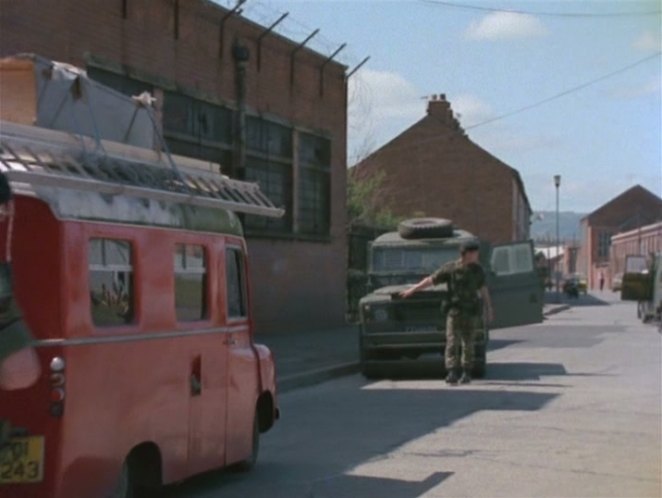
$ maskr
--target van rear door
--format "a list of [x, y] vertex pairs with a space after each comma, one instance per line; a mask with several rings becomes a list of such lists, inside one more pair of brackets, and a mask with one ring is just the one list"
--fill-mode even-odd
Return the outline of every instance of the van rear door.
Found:
[[543, 321], [543, 288], [534, 261], [533, 244], [529, 241], [492, 247], [490, 258], [490, 267], [488, 273], [488, 285], [494, 309], [494, 321], [490, 324], [490, 328], [494, 329], [539, 323]]
[[225, 465], [225, 439], [227, 414], [228, 348], [226, 341], [226, 334], [221, 330], [214, 330], [213, 310], [217, 308], [217, 304], [212, 304], [215, 294], [210, 290], [218, 286], [211, 281], [219, 279], [219, 272], [212, 267], [211, 246], [194, 243], [176, 244], [175, 271], [175, 304], [178, 323], [194, 327], [183, 332], [193, 334], [191, 338], [186, 340], [189, 345], [186, 369], [188, 384], [187, 394], [189, 406], [188, 457], [188, 474], [195, 474]]
[[226, 299], [226, 313], [228, 324], [232, 331], [228, 336], [228, 353], [229, 375], [226, 449], [227, 463], [232, 464], [250, 458], [253, 442], [253, 424], [256, 413], [256, 401], [258, 389], [257, 360], [252, 342], [248, 301], [247, 272], [245, 254], [241, 247], [229, 245], [225, 249]]

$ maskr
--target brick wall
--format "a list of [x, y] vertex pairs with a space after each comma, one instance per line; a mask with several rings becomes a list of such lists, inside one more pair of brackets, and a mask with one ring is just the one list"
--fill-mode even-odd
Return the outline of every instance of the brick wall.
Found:
[[582, 271], [586, 273], [589, 280], [589, 287], [597, 288], [600, 271], [604, 274], [608, 284], [613, 276], [612, 270], [618, 273], [610, 263], [608, 244], [606, 254], [604, 248], [600, 255], [600, 241], [622, 232], [662, 220], [662, 200], [654, 194], [642, 187], [637, 185], [629, 189], [597, 209], [582, 220], [582, 228], [584, 235], [583, 244], [580, 254], [580, 261], [582, 265]]
[[[453, 116], [448, 103], [444, 100], [431, 100], [429, 104], [428, 115], [359, 164], [352, 172], [359, 179], [379, 174], [384, 176], [375, 205], [389, 209], [396, 215], [409, 217], [418, 214], [452, 219], [457, 226], [464, 228], [493, 243], [505, 243], [528, 235], [529, 206], [524, 200], [525, 193], [520, 190], [518, 182], [514, 180], [514, 170], [503, 163], [466, 137]], [[527, 230], [517, 229], [517, 221], [526, 218]]]
[[[331, 226], [329, 239], [314, 241], [251, 238], [248, 242], [252, 262], [251, 275], [256, 323], [260, 331], [290, 330], [294, 328], [331, 327], [343, 323], [345, 311], [346, 253], [345, 213], [346, 165], [346, 100], [345, 67], [334, 62], [327, 64], [322, 75], [319, 70], [326, 57], [304, 48], [296, 53], [292, 74], [292, 53], [297, 43], [272, 33], [262, 39], [260, 66], [258, 71], [258, 38], [265, 28], [239, 17], [231, 17], [221, 22], [227, 11], [205, 0], [126, 0], [126, 17], [120, 0], [0, 0], [0, 56], [29, 52], [82, 67], [96, 66], [146, 82], [160, 89], [175, 90], [215, 103], [236, 107], [235, 70], [232, 55], [233, 40], [239, 39], [251, 52], [246, 76], [248, 112], [276, 119], [296, 128], [320, 133], [331, 140]], [[321, 95], [320, 77], [325, 79]]]
[[612, 244], [610, 252], [610, 271], [612, 274], [623, 273], [625, 269], [625, 263], [627, 256], [634, 255], [643, 255], [650, 259], [652, 254], [662, 253], [662, 221], [654, 224], [641, 227], [637, 229], [615, 235], [612, 239]]

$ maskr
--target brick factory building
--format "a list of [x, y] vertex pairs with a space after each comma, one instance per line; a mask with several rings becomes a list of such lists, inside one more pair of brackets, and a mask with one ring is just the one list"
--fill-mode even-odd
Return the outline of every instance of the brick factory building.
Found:
[[272, 201], [286, 209], [285, 217], [277, 220], [246, 216], [244, 222], [250, 256], [250, 277], [257, 331], [265, 332], [339, 326], [345, 319], [346, 245], [345, 224], [347, 87], [345, 66], [215, 4], [205, 0], [174, 1], [170, 0], [64, 0], [56, 2], [2, 0], [0, 22], [0, 56], [32, 53], [87, 69], [89, 77], [131, 96], [147, 90], [157, 98], [157, 112], [166, 142], [172, 152], [222, 164], [222, 171], [232, 177], [257, 181]]
[[625, 232], [611, 236], [610, 261], [609, 270], [611, 275], [622, 275], [625, 270], [625, 264], [627, 256], [634, 255], [644, 255], [652, 260], [652, 255], [662, 252], [662, 221], [654, 224], [644, 226]]
[[377, 207], [390, 210], [394, 215], [406, 217], [419, 215], [452, 219], [455, 224], [494, 244], [528, 239], [530, 234], [530, 219], [532, 211], [519, 173], [470, 140], [460, 126], [445, 95], [432, 97], [429, 102], [426, 116], [358, 164], [350, 173], [358, 180], [382, 177], [374, 203]]
[[[613, 235], [628, 232], [662, 221], [662, 199], [638, 184], [608, 202], [582, 219], [581, 223], [583, 235], [583, 241], [578, 260], [579, 271], [587, 276], [589, 288], [597, 288], [600, 272], [605, 277], [606, 287], [611, 287], [611, 278], [618, 272], [616, 264], [610, 266], [610, 253]], [[632, 236], [627, 236], [625, 240], [630, 240]]]

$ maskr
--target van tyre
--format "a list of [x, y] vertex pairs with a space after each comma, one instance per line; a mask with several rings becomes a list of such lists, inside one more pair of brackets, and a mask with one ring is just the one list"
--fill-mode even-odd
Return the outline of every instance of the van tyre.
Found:
[[259, 451], [260, 430], [259, 425], [259, 415], [257, 410], [254, 417], [253, 429], [251, 453], [249, 457], [233, 466], [231, 469], [237, 472], [249, 472], [254, 468], [257, 462]]
[[159, 456], [150, 451], [143, 446], [133, 450], [125, 460], [116, 483], [115, 487], [109, 496], [112, 498], [154, 498], [162, 496], [160, 492], [162, 484], [160, 463]]
[[128, 460], [125, 460], [122, 466], [121, 471], [114, 489], [109, 496], [109, 498], [138, 498], [135, 481], [135, 473], [129, 464]]
[[401, 237], [405, 239], [445, 238], [454, 236], [454, 228], [451, 221], [443, 218], [415, 218], [413, 219], [405, 220], [400, 223], [398, 227], [398, 231]]

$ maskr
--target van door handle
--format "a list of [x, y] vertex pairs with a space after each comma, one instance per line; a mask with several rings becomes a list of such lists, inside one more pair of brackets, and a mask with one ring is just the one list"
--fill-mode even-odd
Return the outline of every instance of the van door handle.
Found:
[[192, 374], [190, 378], [190, 385], [191, 395], [193, 396], [197, 396], [201, 394], [202, 387], [201, 384], [200, 379], [194, 374]]
[[202, 388], [201, 379], [202, 375], [201, 368], [201, 356], [196, 356], [193, 361], [191, 366], [190, 381], [190, 390], [191, 396], [197, 396], [201, 394]]

